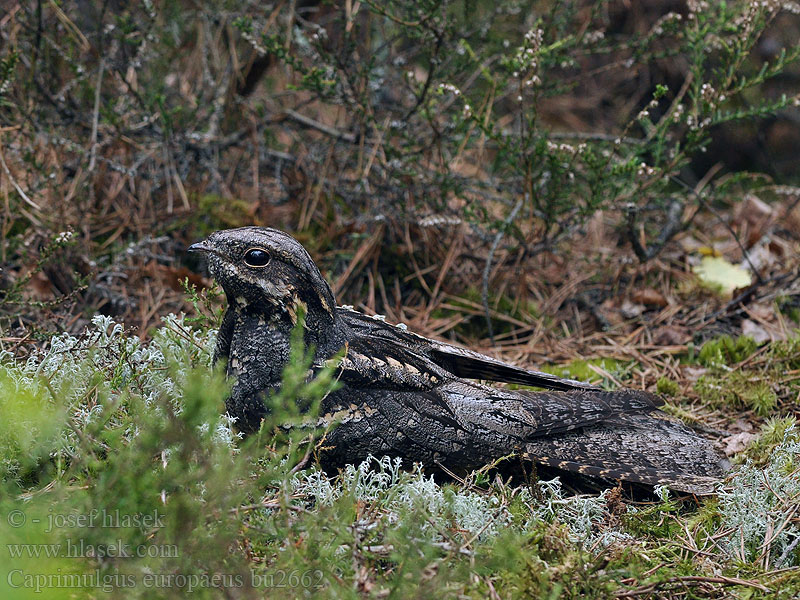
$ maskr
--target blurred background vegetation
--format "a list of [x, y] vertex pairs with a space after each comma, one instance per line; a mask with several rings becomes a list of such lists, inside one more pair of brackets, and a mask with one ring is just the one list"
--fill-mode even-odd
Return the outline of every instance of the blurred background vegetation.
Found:
[[[94, 1], [58, 2], [11, 2], [0, 19], [0, 198], [0, 313], [6, 337], [37, 339], [59, 330], [80, 331], [97, 311], [120, 319], [144, 336], [161, 315], [187, 307], [180, 281], [205, 286], [184, 247], [216, 229], [254, 223], [291, 231], [306, 245], [334, 285], [339, 301], [469, 343], [490, 337], [495, 344], [559, 354], [554, 337], [575, 337], [620, 326], [621, 321], [667, 307], [695, 326], [665, 337], [682, 344], [722, 306], [713, 293], [693, 289], [690, 271], [700, 252], [722, 254], [734, 262], [748, 260], [762, 285], [796, 248], [800, 136], [798, 100], [800, 18], [793, 2], [451, 1], [396, 2], [287, 0], [278, 2]], [[767, 244], [766, 259], [757, 265], [744, 252]]]

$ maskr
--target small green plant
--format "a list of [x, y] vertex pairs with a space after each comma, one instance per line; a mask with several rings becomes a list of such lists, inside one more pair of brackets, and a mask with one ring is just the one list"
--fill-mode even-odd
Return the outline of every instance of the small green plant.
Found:
[[[86, 574], [96, 572], [101, 587], [115, 590], [130, 587], [131, 597], [145, 597], [156, 587], [175, 598], [189, 592], [213, 598], [220, 588], [252, 589], [250, 564], [245, 553], [237, 549], [251, 509], [236, 510], [259, 500], [271, 486], [284, 487], [292, 476], [291, 467], [303, 456], [294, 440], [307, 434], [301, 430], [282, 438], [269, 434], [302, 415], [313, 420], [315, 407], [332, 385], [332, 369], [323, 369], [317, 379], [307, 380], [311, 357], [304, 352], [301, 325], [292, 339], [292, 361], [285, 372], [286, 385], [266, 419], [261, 435], [240, 441], [223, 409], [229, 386], [221, 372], [208, 368], [213, 336], [170, 317], [147, 346], [105, 317], [96, 317], [92, 328], [81, 338], [64, 335], [54, 337], [49, 348], [24, 364], [14, 364], [7, 354], [0, 365], [0, 508], [5, 514], [22, 515], [20, 522], [2, 523], [3, 548], [12, 548], [9, 576], [1, 584], [6, 592], [36, 585], [47, 590], [64, 586], [47, 574], [70, 573], [87, 590], [94, 586]], [[35, 541], [53, 555], [37, 564], [25, 543]], [[47, 495], [27, 495], [31, 490], [48, 490]], [[164, 582], [154, 579], [153, 573], [164, 574]]]
[[0, 326], [17, 319], [22, 311], [43, 311], [52, 309], [73, 300], [88, 288], [88, 277], [68, 268], [67, 275], [74, 280], [71, 290], [67, 293], [48, 301], [34, 300], [26, 296], [26, 290], [32, 280], [47, 269], [59, 270], [65, 268], [64, 254], [76, 247], [76, 237], [74, 233], [67, 230], [52, 234], [48, 240], [35, 253], [28, 249], [19, 250], [30, 258], [32, 263], [26, 273], [18, 278], [5, 289], [0, 289]]
[[[774, 451], [785, 439], [792, 439], [798, 437], [797, 422], [795, 417], [791, 416], [785, 417], [771, 417], [762, 425], [760, 434], [756, 440], [749, 444], [741, 460], [750, 460], [754, 465], [762, 466], [767, 465]], [[788, 437], [786, 432], [793, 432]]]
[[[744, 336], [737, 338], [723, 336], [705, 343], [697, 357], [697, 361], [707, 367], [707, 372], [698, 379], [694, 387], [701, 400], [715, 407], [752, 410], [760, 417], [772, 416], [781, 404], [795, 397], [798, 389], [798, 381], [794, 378], [785, 376], [786, 372], [795, 369], [797, 364], [797, 338], [774, 342], [761, 347], [751, 338]], [[757, 350], [758, 356], [754, 357]]]
[[698, 355], [698, 362], [704, 366], [715, 367], [723, 365], [731, 366], [749, 357], [757, 349], [758, 345], [753, 339], [747, 336], [742, 336], [735, 338], [727, 335], [723, 335], [718, 338], [706, 342], [701, 349]]
[[678, 395], [680, 391], [679, 385], [674, 381], [670, 379], [665, 376], [661, 376], [658, 380], [656, 384], [656, 388], [658, 393], [666, 396], [673, 397]]
[[[742, 560], [758, 580], [758, 565], [787, 566], [798, 563], [790, 545], [799, 525], [791, 519], [776, 537], [767, 560], [759, 548], [786, 501], [796, 497], [794, 430], [789, 420], [773, 421], [753, 449], [778, 495], [765, 494], [762, 476], [754, 463], [732, 476], [733, 486], [716, 502], [705, 503], [701, 515], [662, 489], [660, 503], [640, 506], [620, 504], [610, 490], [598, 495], [572, 495], [556, 480], [514, 487], [501, 480], [473, 474], [460, 481], [438, 482], [421, 468], [381, 456], [345, 468], [337, 475], [324, 474], [309, 460], [306, 425], [333, 382], [331, 370], [308, 382], [309, 355], [303, 350], [301, 329], [295, 330], [282, 391], [270, 399], [271, 409], [260, 432], [242, 441], [222, 409], [229, 387], [222, 374], [209, 368], [214, 334], [174, 316], [167, 318], [147, 345], [108, 318], [98, 316], [83, 336], [55, 335], [48, 346], [23, 363], [4, 353], [0, 359], [1, 548], [8, 553], [0, 589], [6, 596], [25, 590], [53, 592], [59, 581], [44, 576], [54, 573], [75, 577], [82, 592], [102, 588], [131, 597], [186, 597], [217, 597], [225, 590], [252, 598], [281, 589], [288, 596], [349, 594], [359, 585], [407, 596], [422, 588], [435, 595], [483, 595], [490, 589], [514, 595], [564, 590], [576, 595], [605, 597], [631, 588], [619, 581], [646, 577], [647, 585], [672, 585], [668, 582], [722, 572], [734, 578]], [[686, 531], [703, 552], [704, 561], [685, 561]], [[97, 527], [97, 519], [130, 519], [119, 527]], [[75, 544], [93, 551], [77, 557], [66, 554]], [[13, 520], [22, 513], [25, 524]]]
[[752, 374], [745, 372], [735, 372], [730, 374], [708, 375], [701, 376], [695, 384], [695, 391], [700, 395], [701, 399], [718, 408], [728, 407], [753, 410], [758, 416], [764, 417], [770, 415], [778, 405], [778, 397], [770, 384], [765, 381], [752, 381]]
[[193, 307], [195, 316], [187, 317], [186, 322], [195, 326], [207, 329], [213, 327], [219, 328], [224, 314], [224, 308], [219, 301], [223, 294], [219, 287], [204, 288], [198, 292], [196, 285], [190, 283], [188, 277], [183, 279], [180, 283], [188, 301]]

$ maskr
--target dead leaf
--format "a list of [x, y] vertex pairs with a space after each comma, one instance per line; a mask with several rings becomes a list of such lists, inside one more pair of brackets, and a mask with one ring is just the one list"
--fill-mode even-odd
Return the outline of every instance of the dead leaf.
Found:
[[761, 325], [750, 319], [744, 319], [741, 326], [743, 335], [753, 338], [756, 342], [761, 343], [771, 340], [771, 336]]
[[633, 293], [632, 298], [633, 301], [639, 304], [648, 305], [655, 305], [660, 307], [664, 307], [668, 305], [668, 301], [661, 292], [653, 288], [643, 288]]
[[773, 266], [781, 257], [772, 251], [773, 245], [768, 243], [766, 244], [759, 244], [750, 250], [748, 252], [749, 264], [753, 265], [756, 270], [763, 271]]
[[731, 430], [746, 432], [753, 432], [753, 425], [750, 421], [740, 418], [735, 421], [731, 427]]
[[696, 382], [699, 378], [707, 373], [707, 369], [704, 367], [695, 367], [687, 366], [682, 369], [683, 375], [691, 382]]
[[775, 310], [776, 310], [773, 304], [765, 302], [751, 302], [748, 307], [748, 313], [758, 320], [768, 322], [774, 322], [776, 317]]
[[722, 441], [725, 445], [724, 450], [725, 455], [729, 457], [745, 450], [750, 443], [759, 436], [746, 432], [740, 432], [723, 439]]
[[623, 317], [627, 319], [631, 319], [639, 316], [645, 311], [645, 306], [641, 304], [636, 304], [627, 299], [623, 301], [623, 302], [619, 309], [620, 313]]
[[768, 227], [772, 224], [775, 214], [773, 207], [769, 205], [753, 194], [748, 194], [744, 199], [736, 208], [733, 220], [733, 224], [737, 226], [745, 235], [745, 242], [747, 249], [756, 243], [767, 233]]
[[[787, 230], [796, 235], [800, 234], [800, 204], [797, 204], [786, 216], [783, 223]], [[790, 201], [791, 202], [795, 201], [793, 197]]]
[[687, 343], [691, 340], [691, 336], [689, 332], [688, 328], [675, 325], [665, 325], [654, 330], [652, 334], [653, 338], [653, 343], [662, 346], [682, 345]]
[[597, 307], [597, 313], [606, 320], [609, 326], [614, 327], [622, 324], [624, 320], [622, 317], [620, 309], [617, 305], [617, 298], [609, 298]]
[[693, 269], [698, 278], [707, 286], [720, 291], [723, 295], [730, 296], [735, 289], [749, 286], [751, 283], [751, 275], [746, 269], [740, 266], [731, 264], [725, 258], [719, 257], [705, 256], [699, 265], [696, 265]]
[[30, 278], [27, 284], [27, 288], [32, 292], [32, 297], [37, 300], [41, 301], [52, 300], [55, 290], [51, 282], [45, 274], [41, 271], [36, 271]]

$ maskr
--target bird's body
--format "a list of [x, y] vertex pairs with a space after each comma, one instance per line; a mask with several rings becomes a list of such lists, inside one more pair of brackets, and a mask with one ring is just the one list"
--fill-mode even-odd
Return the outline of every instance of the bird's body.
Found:
[[[512, 453], [537, 463], [584, 474], [655, 485], [660, 483], [685, 492], [708, 493], [724, 471], [724, 462], [707, 441], [660, 411], [658, 398], [644, 391], [605, 391], [587, 384], [517, 367], [465, 349], [413, 334], [404, 329], [344, 307], [337, 307], [331, 290], [302, 246], [288, 235], [273, 229], [251, 227], [217, 232], [192, 248], [210, 253], [210, 272], [223, 286], [229, 303], [218, 338], [215, 359], [227, 359], [227, 373], [236, 380], [226, 406], [244, 432], [256, 430], [266, 412], [264, 397], [280, 388], [283, 370], [289, 358], [291, 333], [301, 304], [306, 312], [305, 341], [314, 350], [317, 368], [336, 358], [339, 387], [323, 398], [318, 424], [327, 429], [320, 458], [323, 466], [335, 468], [373, 456], [391, 455], [456, 472], [474, 470]], [[533, 392], [491, 387], [471, 379], [524, 384], [547, 388], [552, 391]]]

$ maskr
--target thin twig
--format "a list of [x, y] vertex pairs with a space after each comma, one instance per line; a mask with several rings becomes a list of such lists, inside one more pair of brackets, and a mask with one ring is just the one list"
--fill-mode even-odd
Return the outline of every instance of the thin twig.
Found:
[[23, 200], [32, 207], [37, 210], [41, 210], [40, 206], [30, 199], [17, 183], [10, 171], [5, 161], [1, 147], [0, 150], [0, 163], [3, 169], [10, 181], [12, 185]]
[[307, 447], [304, 455], [300, 461], [291, 469], [290, 474], [294, 475], [299, 471], [305, 467], [308, 462], [314, 447], [312, 441], [313, 443], [313, 434], [310, 434], [307, 439], [308, 439]]
[[102, 81], [105, 65], [104, 59], [102, 57], [99, 63], [97, 80], [95, 94], [93, 112], [92, 129], [90, 141], [90, 159], [88, 169], [89, 172], [93, 172], [96, 165], [97, 144], [101, 90]]
[[490, 340], [494, 345], [494, 339], [492, 323], [488, 299], [488, 292], [489, 276], [494, 255], [510, 223], [515, 219], [523, 204], [527, 202], [528, 195], [526, 192], [517, 202], [508, 216], [504, 221], [500, 231], [496, 234], [489, 252], [484, 269], [482, 279], [482, 301]]
[[569, 139], [595, 141], [602, 141], [614, 143], [618, 140], [621, 143], [633, 145], [642, 145], [646, 140], [625, 136], [620, 137], [616, 135], [593, 132], [581, 132], [552, 132], [547, 136], [552, 139]]
[[628, 238], [635, 253], [641, 262], [645, 262], [652, 258], [678, 233], [686, 229], [694, 216], [684, 222], [682, 218], [684, 205], [678, 198], [673, 198], [668, 207], [666, 220], [656, 241], [651, 244], [646, 249], [639, 238], [636, 231], [638, 208], [633, 202], [626, 207], [627, 218]]
[[768, 593], [773, 590], [757, 582], [731, 577], [717, 576], [719, 577], [691, 576], [684, 576], [682, 577], [674, 577], [661, 582], [645, 585], [629, 591], [617, 591], [616, 597], [620, 598], [627, 597], [635, 597], [649, 594], [659, 588], [663, 589], [666, 584], [671, 584], [675, 583], [682, 585], [693, 583], [717, 583], [727, 585], [738, 585], [755, 588], [761, 591]]
[[321, 132], [332, 137], [346, 141], [350, 143], [355, 143], [357, 138], [354, 134], [342, 132], [335, 128], [325, 125], [291, 109], [287, 109], [285, 113], [288, 117], [303, 125]]
[[418, 96], [414, 105], [406, 114], [403, 118], [403, 121], [407, 121], [412, 115], [416, 113], [419, 108], [424, 102], [427, 97], [431, 84], [434, 78], [434, 74], [438, 63], [438, 57], [444, 37], [443, 33], [432, 28], [436, 39], [434, 50], [429, 62], [429, 68], [422, 92]]
[[778, 559], [774, 564], [778, 567], [786, 562], [789, 556], [794, 550], [800, 542], [800, 536], [797, 536], [784, 550], [781, 555]]

